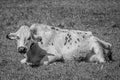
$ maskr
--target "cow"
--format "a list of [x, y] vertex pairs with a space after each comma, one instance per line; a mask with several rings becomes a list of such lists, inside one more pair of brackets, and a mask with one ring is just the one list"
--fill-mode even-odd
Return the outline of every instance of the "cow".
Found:
[[[32, 24], [30, 27], [25, 25], [22, 25], [18, 31], [14, 33], [9, 33], [6, 37], [9, 39], [13, 40], [17, 40], [17, 49], [19, 53], [24, 53], [28, 54], [26, 56], [25, 58], [21, 60], [21, 63], [27, 63], [29, 57], [29, 60], [31, 56], [32, 59], [32, 56], [29, 55], [31, 55], [34, 54], [34, 57], [37, 57], [39, 52], [40, 54], [42, 49], [43, 50], [45, 51], [42, 51], [42, 54], [46, 54], [44, 55], [48, 58], [46, 62], [45, 60], [43, 63], [45, 65], [51, 64], [50, 63], [57, 61], [55, 60], [75, 60], [81, 57], [84, 57], [85, 59], [86, 60], [92, 62], [104, 63], [112, 60], [112, 51], [111, 53], [112, 46], [111, 44], [105, 41], [104, 41], [93, 35], [91, 31], [87, 31], [73, 30], [63, 29], [53, 26], [49, 26], [49, 25], [34, 23], [36, 24]], [[28, 49], [27, 44], [31, 40], [36, 44], [32, 45], [36, 47], [40, 47], [38, 48], [36, 48], [32, 47]], [[31, 65], [32, 63], [31, 61], [31, 63], [29, 62]], [[38, 59], [37, 63], [39, 61]], [[40, 50], [38, 49], [40, 48]], [[33, 62], [34, 64], [34, 61]]]

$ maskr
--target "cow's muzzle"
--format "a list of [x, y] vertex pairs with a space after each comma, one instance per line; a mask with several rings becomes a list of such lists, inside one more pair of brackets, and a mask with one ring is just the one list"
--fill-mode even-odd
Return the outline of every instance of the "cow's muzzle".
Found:
[[18, 50], [19, 53], [24, 54], [27, 52], [27, 48], [23, 47], [19, 47]]

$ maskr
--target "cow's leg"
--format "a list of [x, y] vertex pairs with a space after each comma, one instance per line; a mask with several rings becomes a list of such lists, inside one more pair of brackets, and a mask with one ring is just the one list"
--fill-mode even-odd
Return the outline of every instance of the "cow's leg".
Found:
[[27, 55], [25, 53], [24, 57], [26, 57], [20, 61], [22, 65], [23, 64], [27, 63]]
[[21, 64], [25, 64], [27, 62], [27, 58], [22, 59], [21, 62], [20, 60]]
[[[58, 60], [62, 59], [62, 55], [59, 50], [59, 53], [57, 49], [56, 51], [56, 48], [53, 46], [49, 46], [48, 51], [47, 50], [48, 54], [46, 55], [48, 59], [48, 60], [43, 62], [43, 64], [47, 65], [57, 60]], [[50, 53], [50, 54], [49, 55], [49, 53]]]
[[89, 60], [90, 62], [94, 62], [105, 63], [106, 62], [104, 58], [102, 56], [98, 55], [95, 55], [91, 56]]
[[97, 40], [103, 48], [104, 50], [104, 52], [105, 60], [109, 62], [110, 61], [114, 61], [112, 58], [112, 50], [111, 52], [112, 48], [111, 50], [112, 46], [110, 43], [109, 43], [100, 39], [96, 37]]
[[104, 55], [104, 53], [103, 48], [98, 44], [100, 43], [94, 43], [93, 49], [92, 47], [94, 53], [96, 53], [94, 55], [90, 57], [90, 61], [93, 61], [102, 63], [106, 62]]
[[61, 60], [62, 58], [62, 56], [60, 55], [46, 55], [46, 56], [48, 60], [43, 62], [44, 65], [49, 65], [51, 63], [55, 62], [57, 60]]
[[57, 60], [57, 57], [55, 56], [47, 56], [47, 58], [48, 60], [43, 62], [44, 65], [48, 65], [53, 62]]

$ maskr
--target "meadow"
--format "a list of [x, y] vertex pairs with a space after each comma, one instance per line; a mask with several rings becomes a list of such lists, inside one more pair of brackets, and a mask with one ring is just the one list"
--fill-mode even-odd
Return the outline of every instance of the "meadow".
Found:
[[[120, 1], [118, 0], [0, 0], [0, 80], [120, 80]], [[24, 58], [23, 55], [22, 55], [17, 52], [16, 45], [15, 41], [11, 41], [7, 39], [6, 40], [6, 36], [9, 32], [13, 32], [19, 29], [20, 25], [21, 25], [25, 24], [30, 25], [34, 23], [41, 23], [59, 27], [66, 29], [70, 29], [88, 31], [92, 31], [95, 36], [99, 37], [99, 38], [111, 43], [113, 45], [112, 49], [114, 62], [102, 64], [89, 63], [85, 62], [68, 61], [64, 63], [58, 62], [46, 66], [45, 65], [33, 68], [24, 64], [20, 64], [20, 60]]]

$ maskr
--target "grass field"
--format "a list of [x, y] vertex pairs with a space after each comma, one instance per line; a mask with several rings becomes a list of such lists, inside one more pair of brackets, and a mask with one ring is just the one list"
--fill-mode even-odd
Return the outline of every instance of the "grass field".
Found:
[[[0, 0], [0, 80], [120, 80], [120, 1], [118, 0]], [[56, 26], [60, 24], [65, 25], [64, 27], [62, 26], [58, 26], [60, 27], [70, 29], [75, 29], [88, 31], [88, 30], [92, 31], [95, 36], [97, 36], [102, 39], [109, 42], [113, 45], [112, 52], [113, 50], [113, 58], [115, 61], [111, 63], [102, 64], [98, 64], [81, 62], [80, 63], [73, 61], [69, 61], [65, 63], [59, 63], [61, 62], [56, 63], [56, 66], [54, 63], [50, 65], [46, 66], [41, 66], [34, 68], [28, 66], [23, 64], [20, 64], [20, 61], [23, 57], [23, 55], [19, 54], [16, 49], [16, 44], [12, 41], [6, 39], [6, 34], [10, 32], [15, 31], [19, 28], [20, 25], [25, 24], [31, 24], [34, 23], [42, 23], [50, 25]]]

